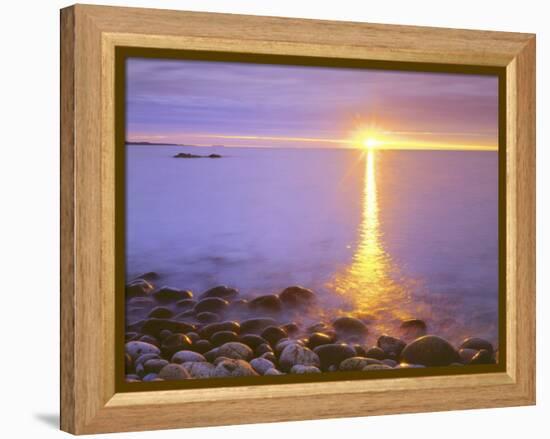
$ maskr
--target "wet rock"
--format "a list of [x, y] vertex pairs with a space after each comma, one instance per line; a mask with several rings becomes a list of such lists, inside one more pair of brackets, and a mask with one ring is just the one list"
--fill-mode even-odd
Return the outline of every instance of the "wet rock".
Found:
[[135, 332], [126, 332], [125, 335], [125, 342], [133, 341], [134, 340], [138, 339], [139, 335], [139, 333]]
[[216, 351], [215, 357], [225, 357], [230, 359], [241, 360], [245, 360], [247, 361], [253, 357], [253, 351], [249, 347], [242, 343], [238, 342], [228, 342], [215, 349]]
[[366, 366], [361, 370], [365, 371], [376, 370], [390, 370], [393, 368], [385, 364], [371, 364]]
[[272, 376], [283, 375], [285, 374], [281, 372], [275, 368], [274, 368], [267, 370], [264, 374], [264, 376]]
[[226, 343], [231, 342], [235, 342], [239, 341], [239, 337], [235, 332], [229, 331], [219, 331], [215, 333], [214, 333], [210, 339], [211, 342], [213, 346], [220, 346]]
[[141, 341], [152, 344], [158, 347], [160, 347], [160, 343], [158, 339], [155, 337], [148, 335], [144, 335], [139, 338], [139, 341]]
[[158, 378], [158, 374], [156, 373], [149, 373], [143, 377], [142, 381], [145, 382], [152, 382], [157, 380]]
[[486, 364], [494, 364], [494, 361], [492, 355], [489, 351], [485, 349], [480, 349], [472, 358], [469, 364], [473, 365]]
[[314, 324], [313, 324], [306, 328], [306, 331], [311, 334], [316, 332], [325, 333], [330, 329], [324, 322], [318, 322]]
[[153, 318], [171, 318], [174, 314], [170, 309], [165, 307], [160, 306], [152, 309], [148, 315], [148, 317]]
[[338, 336], [352, 336], [363, 337], [367, 334], [368, 330], [366, 325], [360, 320], [356, 318], [344, 316], [345, 317], [340, 317], [333, 321], [332, 324]]
[[144, 370], [146, 374], [153, 373], [157, 374], [161, 369], [169, 363], [167, 360], [161, 359], [150, 359], [143, 363]]
[[235, 299], [239, 294], [238, 290], [222, 285], [223, 286], [218, 286], [210, 289], [201, 294], [200, 297], [201, 299], [208, 298], [220, 298], [229, 301]]
[[292, 343], [285, 346], [280, 355], [279, 360], [279, 365], [282, 371], [289, 371], [294, 365], [314, 366], [318, 367], [320, 364], [320, 360], [318, 355], [307, 347], [294, 343]]
[[303, 346], [303, 344], [301, 341], [297, 340], [285, 339], [281, 339], [276, 345], [274, 351], [278, 357], [282, 352], [288, 345], [292, 345], [297, 344]]
[[462, 349], [474, 349], [478, 351], [482, 349], [487, 350], [492, 356], [493, 352], [493, 347], [491, 343], [483, 339], [479, 338], [471, 337], [473, 338], [468, 338], [463, 341], [459, 348]]
[[397, 366], [398, 365], [397, 361], [390, 359], [385, 359], [381, 361], [383, 362], [382, 363], [387, 365], [393, 368]]
[[160, 354], [152, 353], [146, 353], [148, 354], [143, 354], [138, 357], [137, 358], [134, 362], [134, 367], [137, 367], [152, 359], [158, 359]]
[[253, 334], [260, 334], [266, 328], [270, 326], [276, 326], [277, 322], [273, 318], [265, 317], [255, 318], [245, 320], [241, 322], [240, 328], [243, 335], [248, 333]]
[[141, 380], [139, 376], [134, 374], [127, 374], [125, 377], [125, 381], [129, 383], [137, 382], [141, 382]]
[[195, 317], [196, 313], [194, 309], [189, 309], [187, 310], [177, 314], [174, 318], [174, 320], [179, 321], [186, 321], [194, 317]]
[[150, 297], [137, 296], [128, 300], [128, 305], [130, 305], [140, 307], [144, 309], [148, 308], [154, 305], [154, 300]]
[[167, 329], [164, 329], [159, 332], [159, 334], [158, 339], [162, 340], [167, 337], [171, 335], [172, 333], [173, 332]]
[[210, 342], [210, 341], [203, 339], [201, 339], [193, 343], [193, 349], [197, 352], [203, 354], [209, 351], [213, 348], [213, 346]]
[[201, 323], [210, 323], [219, 322], [221, 319], [219, 315], [215, 313], [211, 312], [201, 312], [196, 315], [196, 319]]
[[162, 368], [158, 374], [158, 377], [164, 380], [179, 380], [186, 379], [190, 378], [190, 376], [186, 369], [182, 365], [170, 363]]
[[187, 371], [192, 378], [207, 378], [211, 377], [215, 367], [213, 364], [206, 362], [201, 361], [199, 362], [186, 362], [181, 365], [187, 370]]
[[445, 366], [459, 361], [459, 355], [451, 344], [443, 338], [432, 335], [426, 335], [415, 340], [406, 346], [401, 353], [401, 360], [406, 363], [419, 364], [427, 366]]
[[249, 302], [249, 307], [251, 310], [272, 313], [276, 313], [282, 310], [282, 305], [281, 301], [277, 295], [271, 294], [257, 297]]
[[186, 299], [193, 299], [193, 292], [186, 290], [181, 290], [165, 286], [153, 293], [154, 298], [161, 303], [168, 303], [175, 302]]
[[222, 361], [218, 362], [213, 371], [212, 374], [213, 377], [227, 377], [250, 376], [258, 376], [258, 373], [253, 369], [249, 363], [243, 360], [235, 359], [225, 359]]
[[317, 367], [313, 366], [309, 366], [298, 364], [300, 365], [295, 365], [290, 369], [290, 373], [293, 374], [314, 374], [321, 373], [321, 370]]
[[264, 343], [256, 347], [256, 349], [254, 349], [254, 352], [256, 356], [260, 356], [264, 354], [264, 353], [273, 352], [273, 350], [271, 346], [267, 343]]
[[237, 333], [241, 332], [241, 327], [238, 322], [232, 321], [224, 321], [226, 322], [215, 323], [209, 324], [200, 329], [198, 332], [201, 337], [208, 339], [215, 333], [221, 331], [231, 331]]
[[396, 367], [395, 365], [394, 369], [406, 369], [421, 368], [425, 368], [425, 366], [423, 365], [417, 364], [413, 364], [402, 362], [403, 363], [399, 363]]
[[363, 346], [358, 344], [354, 344], [353, 347], [355, 350], [357, 356], [364, 357], [368, 357], [367, 352], [367, 351]]
[[297, 323], [293, 322], [292, 322], [281, 326], [281, 328], [285, 330], [289, 336], [292, 336], [298, 333], [299, 331], [299, 327]]
[[252, 334], [246, 334], [241, 336], [239, 341], [245, 344], [254, 350], [259, 346], [262, 344], [267, 344], [267, 340], [258, 335]]
[[358, 357], [351, 357], [342, 361], [339, 366], [339, 370], [344, 371], [359, 371], [363, 370], [367, 366], [373, 364], [384, 364], [380, 361], [372, 358]]
[[190, 338], [193, 343], [201, 339], [201, 337], [197, 334], [199, 333], [193, 332], [189, 332], [185, 334]]
[[167, 337], [162, 341], [161, 348], [163, 355], [168, 358], [171, 358], [176, 352], [184, 350], [191, 350], [192, 344], [191, 339], [184, 334], [179, 333], [175, 333]]
[[266, 371], [272, 368], [275, 368], [275, 365], [270, 361], [264, 358], [255, 358], [250, 361], [250, 364], [255, 371], [259, 374], [264, 375]]
[[140, 296], [146, 296], [153, 291], [153, 285], [147, 281], [143, 279], [137, 279], [126, 285], [125, 291], [127, 299]]
[[131, 357], [133, 361], [137, 359], [140, 356], [144, 354], [160, 354], [160, 349], [156, 346], [149, 343], [138, 341], [132, 341], [125, 344], [125, 352]]
[[318, 346], [329, 344], [333, 343], [333, 338], [324, 333], [318, 332], [314, 332], [314, 333], [310, 335], [307, 342], [307, 346], [311, 349], [315, 349]]
[[366, 352], [366, 357], [381, 360], [385, 359], [387, 356], [384, 350], [377, 346], [369, 348]]
[[186, 310], [193, 309], [198, 302], [196, 300], [192, 299], [182, 299], [184, 300], [180, 300], [174, 305], [180, 310]]
[[381, 348], [385, 352], [387, 356], [394, 358], [398, 358], [407, 344], [403, 341], [394, 337], [383, 335], [378, 338], [377, 342], [377, 346]]
[[211, 298], [206, 298], [199, 301], [193, 310], [198, 314], [204, 312], [221, 313], [225, 311], [229, 303], [228, 301], [217, 297], [209, 297]]
[[142, 333], [154, 336], [159, 337], [161, 331], [166, 329], [174, 333], [184, 333], [192, 331], [196, 328], [189, 323], [181, 322], [174, 320], [167, 319], [149, 318], [143, 324], [141, 328]]
[[147, 282], [151, 282], [160, 279], [160, 275], [156, 272], [152, 271], [141, 274], [134, 279], [135, 280], [140, 280], [138, 279], [149, 281]]
[[206, 362], [206, 358], [201, 354], [193, 351], [187, 350], [182, 350], [175, 353], [171, 358], [171, 363], [182, 364], [188, 362]]
[[312, 304], [316, 301], [316, 297], [314, 293], [310, 290], [299, 286], [292, 286], [287, 288], [279, 294], [279, 298], [283, 305], [290, 307], [301, 307], [308, 306]]
[[462, 363], [468, 364], [471, 360], [477, 353], [478, 351], [474, 349], [465, 349], [463, 348], [458, 351], [459, 356]]
[[402, 322], [400, 326], [400, 330], [405, 337], [412, 337], [416, 338], [425, 335], [427, 330], [427, 325], [423, 320], [417, 319], [409, 319]]
[[356, 355], [355, 350], [350, 346], [346, 344], [338, 344], [334, 343], [319, 346], [314, 349], [314, 351], [318, 356], [320, 360], [322, 370], [327, 370], [333, 364], [337, 369], [341, 362]]
[[273, 346], [280, 340], [287, 337], [287, 334], [285, 330], [279, 327], [275, 326], [270, 326], [262, 330], [261, 337], [265, 339]]
[[260, 357], [270, 361], [274, 364], [277, 365], [278, 361], [277, 358], [273, 352], [266, 352], [262, 354], [261, 353]]

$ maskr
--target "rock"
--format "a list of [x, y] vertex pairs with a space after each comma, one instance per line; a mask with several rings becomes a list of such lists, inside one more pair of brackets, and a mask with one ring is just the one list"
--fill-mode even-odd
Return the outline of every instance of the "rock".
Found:
[[155, 337], [148, 335], [144, 335], [139, 338], [139, 341], [141, 341], [152, 344], [158, 347], [160, 347], [160, 343], [158, 339]]
[[184, 350], [190, 350], [192, 345], [192, 341], [184, 334], [179, 333], [175, 333], [167, 337], [162, 341], [161, 348], [162, 352], [165, 357], [171, 358], [176, 352]]
[[197, 352], [203, 354], [211, 350], [213, 347], [211, 343], [207, 340], [201, 339], [193, 343], [193, 349]]
[[463, 348], [458, 351], [459, 356], [462, 363], [468, 364], [471, 360], [478, 352], [477, 350], [473, 349]]
[[425, 368], [425, 366], [424, 365], [416, 364], [405, 363], [401, 363], [394, 367], [394, 369], [403, 369], [420, 368]]
[[187, 371], [192, 378], [210, 378], [215, 368], [213, 364], [207, 362], [199, 361], [201, 362], [196, 362], [190, 361], [192, 362], [186, 362], [181, 365], [187, 370]]
[[273, 346], [280, 340], [287, 337], [287, 334], [285, 330], [279, 327], [275, 326], [269, 326], [262, 331], [261, 336], [263, 338], [266, 340]]
[[298, 340], [282, 339], [276, 345], [274, 350], [278, 357], [286, 347], [286, 346], [296, 344], [303, 346], [302, 342]]
[[161, 303], [166, 303], [175, 302], [186, 299], [193, 299], [193, 292], [186, 290], [181, 290], [165, 286], [153, 293], [154, 298]]
[[135, 332], [126, 332], [125, 335], [125, 342], [133, 341], [139, 338], [139, 333]]
[[267, 343], [264, 343], [256, 347], [256, 349], [254, 349], [254, 352], [256, 356], [260, 356], [264, 354], [264, 353], [273, 352], [273, 350], [271, 346]]
[[266, 317], [260, 318], [254, 318], [245, 320], [241, 322], [240, 330], [243, 335], [248, 333], [253, 334], [259, 334], [266, 328], [270, 326], [276, 326], [277, 322], [272, 318]]
[[237, 297], [239, 293], [238, 290], [231, 288], [221, 285], [223, 286], [218, 286], [210, 289], [201, 294], [200, 297], [201, 299], [208, 298], [220, 298], [228, 301], [233, 299]]
[[279, 365], [282, 371], [289, 371], [294, 365], [314, 366], [318, 367], [320, 364], [320, 360], [317, 354], [308, 348], [295, 343], [292, 343], [285, 346], [280, 355], [279, 360]]
[[127, 299], [140, 296], [146, 296], [152, 292], [154, 287], [147, 281], [143, 279], [138, 279], [131, 282], [130, 284], [126, 285], [125, 292]]
[[167, 360], [161, 359], [150, 359], [143, 363], [144, 370], [146, 374], [153, 373], [157, 374], [161, 369], [169, 363]]
[[200, 329], [198, 332], [201, 337], [208, 339], [215, 333], [221, 331], [231, 331], [236, 333], [240, 333], [241, 328], [238, 322], [232, 321], [224, 321], [226, 322], [215, 323], [209, 324]]
[[182, 350], [177, 352], [172, 356], [171, 361], [172, 363], [181, 364], [188, 362], [206, 362], [206, 358], [199, 353], [193, 351], [187, 350]]
[[281, 311], [282, 305], [281, 301], [277, 295], [270, 294], [272, 295], [265, 295], [257, 297], [249, 302], [249, 309], [257, 311], [262, 311], [275, 313]]
[[294, 365], [290, 370], [291, 375], [292, 374], [310, 374], [321, 373], [321, 370], [317, 367], [313, 366], [309, 366], [298, 364], [299, 365]]
[[258, 335], [252, 334], [245, 334], [240, 337], [239, 341], [245, 344], [254, 350], [259, 346], [262, 344], [267, 344], [267, 340]]
[[243, 360], [235, 359], [225, 359], [219, 362], [218, 363], [212, 373], [212, 377], [227, 377], [250, 376], [258, 376], [258, 373], [253, 369], [249, 363]]
[[162, 368], [158, 374], [158, 377], [167, 380], [179, 380], [186, 379], [190, 378], [190, 376], [186, 369], [182, 365], [170, 363]]
[[146, 375], [145, 375], [142, 380], [144, 382], [149, 382], [156, 381], [158, 378], [158, 374], [156, 373], [150, 373]]
[[249, 309], [248, 300], [244, 299], [238, 299], [231, 302], [230, 303], [228, 308], [228, 312], [231, 313], [235, 314], [240, 315], [249, 311]]
[[314, 332], [314, 333], [310, 335], [307, 342], [307, 346], [311, 349], [315, 349], [318, 346], [329, 344], [333, 343], [334, 339], [326, 334], [319, 332]]
[[308, 306], [312, 304], [316, 301], [316, 297], [314, 293], [310, 290], [299, 286], [292, 286], [287, 288], [279, 294], [279, 298], [283, 305], [291, 307], [301, 307]]
[[221, 313], [226, 310], [227, 306], [228, 306], [229, 302], [223, 299], [215, 297], [209, 297], [211, 298], [206, 298], [199, 301], [193, 310], [198, 314], [204, 312]]
[[216, 357], [222, 356], [230, 359], [241, 360], [245, 360], [247, 361], [252, 358], [253, 352], [248, 346], [242, 343], [238, 342], [228, 342], [215, 349], [217, 350]]
[[280, 326], [283, 329], [287, 332], [287, 334], [291, 336], [297, 334], [299, 331], [299, 327], [297, 323], [293, 322]]
[[266, 352], [262, 354], [261, 353], [260, 357], [270, 361], [274, 364], [276, 364], [278, 363], [277, 358], [273, 352]]
[[138, 357], [137, 358], [134, 363], [134, 367], [136, 367], [140, 365], [142, 365], [147, 361], [151, 359], [157, 359], [159, 358], [159, 354], [151, 353], [147, 353], [149, 354], [143, 354]]
[[491, 343], [483, 339], [479, 338], [471, 337], [473, 338], [468, 338], [463, 341], [459, 348], [460, 349], [474, 349], [478, 351], [484, 349], [488, 351], [492, 356], [493, 352], [493, 347]]
[[363, 370], [366, 366], [374, 364], [384, 364], [379, 360], [370, 358], [360, 357], [351, 357], [342, 361], [339, 365], [339, 370], [344, 371], [359, 371]]
[[184, 333], [192, 331], [196, 328], [189, 323], [181, 322], [174, 320], [167, 319], [149, 318], [143, 324], [141, 328], [142, 333], [152, 335], [156, 337], [159, 337], [161, 331], [166, 329], [174, 333]]
[[473, 356], [469, 364], [471, 365], [488, 364], [494, 364], [495, 362], [492, 355], [489, 351], [485, 349], [481, 349]]
[[188, 332], [186, 335], [190, 338], [193, 343], [201, 339], [201, 337], [197, 334], [199, 333], [193, 332]]
[[398, 365], [397, 361], [390, 359], [385, 359], [381, 361], [383, 362], [382, 363], [387, 365], [393, 368], [397, 366]]
[[358, 344], [354, 344], [353, 347], [355, 350], [357, 356], [364, 357], [368, 357], [367, 352], [367, 351], [363, 346]]
[[151, 307], [154, 304], [154, 300], [150, 297], [137, 296], [128, 300], [128, 305], [138, 306], [142, 308], [143, 309]]
[[410, 319], [402, 322], [400, 326], [401, 331], [405, 337], [412, 337], [416, 338], [425, 335], [427, 330], [427, 325], [423, 320], [417, 319]]
[[156, 346], [152, 344], [144, 342], [138, 341], [132, 341], [125, 344], [125, 352], [130, 355], [130, 356], [134, 362], [139, 356], [145, 354], [156, 354], [156, 355], [160, 354], [160, 349]]
[[160, 279], [160, 275], [156, 272], [152, 271], [151, 272], [147, 272], [140, 275], [135, 278], [134, 280], [145, 280], [149, 282]]
[[198, 303], [196, 300], [192, 299], [182, 299], [184, 300], [179, 300], [175, 305], [177, 309], [184, 310], [188, 310], [194, 308], [194, 306]]
[[213, 154], [210, 154], [206, 157], [211, 158], [219, 158], [223, 157], [219, 154], [211, 153]]
[[311, 334], [316, 332], [325, 333], [329, 330], [329, 327], [323, 322], [318, 322], [306, 328], [306, 331]]
[[174, 320], [179, 321], [186, 321], [194, 317], [195, 317], [196, 313], [194, 309], [189, 309], [187, 310], [177, 314], [174, 318]]
[[394, 358], [399, 358], [402, 351], [405, 348], [406, 344], [405, 342], [399, 339], [387, 335], [383, 335], [378, 338], [377, 342], [377, 346], [381, 348], [385, 352], [387, 356]]
[[211, 336], [210, 340], [213, 346], [220, 346], [226, 343], [231, 342], [235, 342], [239, 341], [239, 337], [235, 332], [229, 331], [218, 331]]
[[264, 358], [255, 358], [250, 361], [250, 364], [255, 371], [259, 374], [264, 375], [266, 371], [272, 368], [275, 368], [275, 365], [270, 361]]
[[339, 336], [352, 336], [363, 337], [367, 334], [368, 330], [366, 325], [360, 320], [356, 318], [344, 316], [345, 317], [339, 317], [331, 323]]
[[270, 376], [283, 375], [285, 374], [281, 372], [275, 368], [274, 368], [267, 370], [264, 374], [264, 376]]
[[440, 337], [432, 335], [428, 335], [418, 338], [406, 346], [401, 353], [401, 360], [406, 363], [419, 364], [426, 366], [445, 366], [460, 360], [457, 352], [449, 342]]
[[322, 370], [327, 370], [332, 364], [338, 368], [341, 362], [356, 355], [355, 350], [350, 346], [346, 344], [338, 344], [334, 343], [319, 346], [314, 349], [314, 351], [318, 356], [320, 360]]
[[384, 350], [377, 346], [369, 348], [366, 352], [366, 357], [380, 360], [384, 360], [387, 356]]
[[177, 158], [201, 158], [204, 156], [188, 153], [181, 152], [176, 154], [172, 157]]
[[173, 316], [174, 314], [170, 309], [165, 307], [160, 306], [152, 309], [148, 315], [148, 317], [153, 318], [169, 318]]
[[385, 364], [371, 364], [366, 366], [362, 369], [362, 371], [379, 370], [383, 370], [387, 369], [391, 370], [393, 368]]
[[125, 381], [129, 383], [137, 382], [141, 382], [141, 380], [139, 376], [134, 374], [127, 374], [125, 377]]
[[167, 329], [163, 329], [165, 330], [161, 330], [159, 333], [158, 339], [162, 340], [171, 335], [172, 333], [173, 332]]
[[221, 319], [219, 315], [215, 313], [211, 312], [202, 312], [196, 315], [197, 322], [198, 321], [201, 323], [210, 323], [219, 322]]

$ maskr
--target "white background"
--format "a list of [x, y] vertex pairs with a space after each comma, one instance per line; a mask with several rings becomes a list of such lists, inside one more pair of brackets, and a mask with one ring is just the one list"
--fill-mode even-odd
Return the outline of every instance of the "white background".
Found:
[[[0, 319], [0, 433], [3, 437], [51, 437], [65, 435], [57, 430], [59, 395], [59, 261], [59, 9], [71, 3], [55, 0], [12, 0], [3, 2], [0, 17], [1, 48], [0, 81], [0, 291], [1, 298]], [[448, 438], [485, 437], [514, 438], [547, 434], [550, 403], [548, 334], [550, 329], [548, 315], [549, 263], [548, 203], [549, 165], [548, 141], [549, 39], [547, 2], [531, 0], [497, 1], [463, 0], [456, 2], [413, 0], [386, 1], [344, 0], [333, 1], [263, 0], [173, 1], [135, 0], [100, 2], [104, 4], [339, 20], [528, 32], [537, 34], [538, 91], [537, 96], [538, 231], [538, 294], [537, 300], [538, 340], [537, 407], [513, 408], [255, 425], [123, 434], [116, 437], [164, 438], [185, 436], [208, 438], [238, 436], [242, 438], [308, 436], [313, 438], [330, 437], [397, 437]]]

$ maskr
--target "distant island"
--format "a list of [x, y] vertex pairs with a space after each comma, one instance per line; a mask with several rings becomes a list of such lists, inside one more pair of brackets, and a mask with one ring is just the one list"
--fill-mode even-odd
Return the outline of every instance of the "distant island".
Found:
[[175, 155], [172, 157], [177, 158], [221, 158], [222, 156], [218, 154], [200, 155], [193, 154], [189, 153], [179, 153]]

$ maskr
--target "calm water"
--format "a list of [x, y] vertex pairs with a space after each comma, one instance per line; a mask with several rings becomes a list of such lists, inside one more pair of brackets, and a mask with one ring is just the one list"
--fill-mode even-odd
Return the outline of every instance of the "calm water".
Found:
[[[199, 292], [218, 284], [234, 286], [246, 296], [277, 292], [295, 283], [311, 288], [322, 298], [319, 313], [325, 317], [350, 313], [369, 321], [374, 333], [391, 332], [402, 318], [421, 318], [427, 321], [430, 332], [440, 334], [455, 342], [467, 335], [477, 335], [497, 343], [498, 265], [498, 160], [496, 152], [418, 151], [377, 151], [368, 153], [354, 150], [215, 148], [202, 149], [167, 146], [127, 146], [127, 278], [152, 270], [162, 274], [162, 283]], [[176, 159], [171, 156], [178, 152], [207, 153], [220, 152], [222, 159]]]

